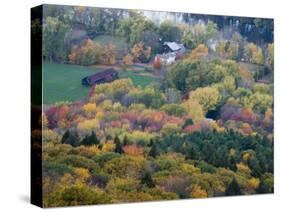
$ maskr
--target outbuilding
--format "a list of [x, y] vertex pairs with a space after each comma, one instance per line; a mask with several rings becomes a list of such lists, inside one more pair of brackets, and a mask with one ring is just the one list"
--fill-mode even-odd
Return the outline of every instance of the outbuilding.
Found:
[[106, 69], [102, 71], [92, 75], [86, 77], [82, 79], [82, 85], [88, 86], [92, 86], [97, 84], [109, 82], [114, 81], [116, 79], [118, 79], [118, 73], [115, 69], [111, 68], [110, 69]]

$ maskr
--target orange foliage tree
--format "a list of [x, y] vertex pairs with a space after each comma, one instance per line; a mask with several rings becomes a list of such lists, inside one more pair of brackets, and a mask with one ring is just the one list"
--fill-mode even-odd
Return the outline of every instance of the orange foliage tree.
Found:
[[208, 49], [204, 44], [200, 44], [194, 49], [193, 49], [190, 55], [190, 58], [193, 59], [198, 59], [204, 57], [208, 55]]
[[134, 156], [142, 155], [143, 153], [143, 148], [136, 145], [127, 145], [123, 147], [123, 150], [126, 154]]
[[114, 65], [116, 62], [116, 46], [114, 44], [110, 43], [106, 45], [103, 49], [101, 55], [101, 63], [107, 65]]
[[131, 54], [127, 54], [123, 59], [123, 63], [125, 67], [125, 68], [132, 65], [133, 63], [133, 56]]

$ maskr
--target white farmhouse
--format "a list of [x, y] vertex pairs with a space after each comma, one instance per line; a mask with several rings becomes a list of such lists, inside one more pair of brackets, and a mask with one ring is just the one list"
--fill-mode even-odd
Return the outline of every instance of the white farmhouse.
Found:
[[163, 53], [155, 56], [155, 61], [159, 58], [162, 64], [166, 65], [170, 65], [170, 64], [174, 63], [177, 57], [178, 56], [184, 53], [185, 53], [186, 50], [183, 44], [181, 44], [174, 42], [164, 42], [163, 47]]

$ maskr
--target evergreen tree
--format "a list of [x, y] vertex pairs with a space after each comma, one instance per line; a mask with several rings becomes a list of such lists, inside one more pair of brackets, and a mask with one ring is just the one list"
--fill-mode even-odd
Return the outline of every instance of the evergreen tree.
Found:
[[216, 152], [216, 160], [214, 165], [220, 167], [227, 167], [225, 168], [229, 167], [228, 151], [229, 150], [225, 147], [227, 146], [222, 146], [221, 148], [220, 146]]
[[152, 147], [153, 143], [154, 143], [152, 138], [151, 140], [150, 138], [150, 140], [147, 146], [150, 147]]
[[269, 173], [265, 173], [267, 174], [262, 175], [260, 179], [260, 183], [258, 189], [257, 188], [257, 193], [263, 194], [268, 193], [274, 193], [274, 184], [273, 175]]
[[67, 130], [64, 134], [61, 140], [62, 145], [63, 144], [67, 144], [71, 145], [75, 147], [79, 146], [79, 136], [77, 132], [78, 131], [71, 131]]
[[194, 146], [192, 144], [191, 147], [187, 149], [187, 154], [189, 159], [196, 160], [198, 160], [199, 157], [198, 152]]
[[70, 135], [70, 131], [68, 130], [66, 131], [65, 132], [62, 137], [61, 142], [63, 144], [65, 144], [67, 140]]
[[236, 171], [237, 169], [236, 165], [236, 161], [234, 157], [232, 156], [230, 156], [229, 161], [229, 167], [232, 171]]
[[234, 177], [228, 186], [225, 192], [226, 196], [240, 195], [242, 194], [240, 188], [240, 187], [236, 179]]
[[124, 153], [122, 145], [119, 138], [118, 137], [117, 135], [114, 140], [115, 148], [115, 150], [113, 150], [117, 153], [121, 153], [120, 154]]
[[155, 184], [152, 178], [150, 173], [146, 171], [143, 175], [141, 179], [141, 184], [145, 185], [150, 188], [156, 187], [155, 186]]
[[188, 120], [187, 118], [182, 126], [182, 130], [183, 129], [187, 126], [194, 124], [192, 120], [193, 119], [188, 118]]
[[250, 159], [249, 162], [249, 167], [252, 171], [252, 175], [255, 177], [260, 177], [262, 173], [261, 170], [258, 160], [254, 157]]
[[259, 186], [257, 190], [257, 193], [261, 194], [270, 193], [270, 191], [269, 193], [266, 185], [264, 181], [265, 180], [261, 180]]
[[94, 131], [93, 133], [92, 131], [91, 135], [85, 136], [81, 142], [80, 145], [90, 146], [93, 145], [98, 145], [100, 142], [97, 137]]
[[154, 158], [156, 158], [159, 154], [158, 148], [155, 142], [154, 143], [153, 141], [152, 146], [150, 150], [148, 155]]
[[129, 141], [127, 135], [125, 135], [123, 141], [123, 145], [125, 146], [129, 144]]
[[106, 141], [113, 139], [112, 138], [112, 136], [110, 135], [106, 135], [105, 139], [106, 137]]

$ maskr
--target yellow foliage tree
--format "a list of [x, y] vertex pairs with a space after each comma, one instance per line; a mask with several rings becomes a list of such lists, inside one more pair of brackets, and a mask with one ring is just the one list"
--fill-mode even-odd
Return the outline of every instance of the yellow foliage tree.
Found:
[[83, 109], [88, 116], [92, 115], [92, 114], [96, 113], [97, 109], [97, 107], [95, 103], [87, 103], [89, 104], [85, 104], [83, 107]]
[[161, 134], [164, 136], [175, 134], [179, 132], [181, 131], [179, 130], [181, 130], [179, 125], [174, 123], [168, 123], [164, 124], [161, 130]]
[[229, 151], [229, 155], [231, 156], [235, 156], [236, 154], [235, 148], [234, 150], [232, 147]]
[[74, 168], [74, 173], [77, 177], [77, 180], [79, 180], [79, 182], [84, 183], [89, 179], [90, 175], [89, 171], [87, 169], [83, 168]]
[[82, 145], [78, 147], [79, 153], [79, 155], [81, 155], [89, 158], [93, 156], [94, 155], [99, 154], [101, 151], [98, 147], [97, 145], [86, 146]]
[[253, 43], [250, 43], [246, 45], [245, 50], [245, 54], [247, 58], [248, 58], [250, 62], [258, 64], [263, 64], [264, 62], [264, 56], [261, 48]]
[[112, 143], [114, 142], [108, 142], [104, 144], [102, 148], [102, 151], [105, 152], [110, 152], [114, 150], [115, 146], [116, 145]]
[[248, 152], [245, 152], [245, 154], [244, 152], [242, 157], [245, 162], [247, 162], [251, 159], [252, 155]]
[[101, 53], [101, 60], [102, 64], [109, 65], [114, 65], [116, 62], [116, 46], [112, 43], [110, 43], [105, 46], [104, 47]]
[[192, 119], [194, 123], [196, 123], [200, 121], [204, 118], [204, 114], [202, 106], [199, 104], [197, 100], [193, 99], [186, 100], [188, 101], [183, 102], [182, 106], [185, 108], [186, 112], [191, 119]]
[[190, 58], [193, 59], [199, 59], [208, 55], [208, 49], [204, 44], [200, 44], [194, 49], [193, 49], [190, 55]]
[[58, 143], [60, 139], [60, 137], [58, 133], [53, 130], [48, 129], [44, 129], [42, 132], [42, 137], [44, 142], [51, 142]]
[[104, 113], [101, 111], [100, 111], [96, 113], [96, 119], [100, 120], [104, 117]]
[[237, 172], [243, 174], [241, 175], [250, 176], [251, 175], [251, 171], [249, 167], [243, 163], [238, 163], [237, 165], [236, 163], [237, 171]]
[[189, 175], [200, 174], [201, 172], [200, 168], [198, 168], [191, 164], [186, 163], [182, 163], [181, 166], [181, 170], [185, 173]]
[[217, 89], [218, 88], [210, 87], [206, 87], [202, 88], [198, 88], [190, 93], [190, 98], [191, 100], [195, 100], [201, 105], [202, 105], [204, 113], [205, 112], [215, 109], [216, 105], [219, 103], [220, 99], [220, 95]]
[[80, 50], [78, 46], [73, 46], [71, 52], [68, 57], [69, 57], [69, 59], [72, 64], [76, 64], [78, 62], [78, 58], [80, 53]]
[[40, 119], [40, 125], [41, 125], [43, 129], [47, 129], [48, 127], [48, 118], [45, 114], [44, 112], [43, 112]]
[[143, 53], [144, 47], [144, 45], [141, 41], [140, 43], [136, 43], [131, 50], [132, 53], [135, 59], [138, 59], [141, 55]]
[[221, 57], [227, 59], [231, 59], [237, 57], [238, 52], [238, 48], [239, 48], [238, 44], [232, 41], [220, 41], [216, 47], [216, 53]]
[[97, 63], [100, 62], [100, 58], [102, 50], [101, 46], [97, 43], [90, 39], [85, 39], [80, 46], [74, 46], [72, 49], [70, 55], [69, 53], [69, 58], [70, 62], [74, 64], [87, 65], [92, 65]]
[[100, 125], [98, 120], [96, 119], [89, 119], [91, 120], [86, 120], [82, 121], [78, 124], [77, 129], [84, 133], [90, 133], [95, 130], [99, 128]]
[[126, 79], [122, 79], [116, 80], [110, 83], [107, 83], [96, 85], [95, 90], [95, 94], [103, 94], [108, 96], [111, 97], [116, 93], [121, 94], [121, 93], [125, 94], [129, 92], [133, 86], [133, 83], [131, 79], [127, 78]]
[[204, 198], [208, 197], [208, 195], [206, 191], [199, 186], [197, 185], [195, 185], [192, 190], [190, 195], [191, 195], [192, 198]]
[[127, 54], [123, 59], [123, 63], [125, 67], [131, 66], [133, 63], [133, 56], [131, 54]]
[[268, 44], [268, 62], [271, 68], [272, 69], [273, 69], [274, 63], [274, 44], [272, 43], [270, 44]]
[[260, 180], [257, 178], [250, 178], [252, 179], [248, 180], [247, 187], [250, 189], [254, 190], [258, 188], [260, 183]]
[[140, 142], [140, 141], [144, 142], [148, 142], [147, 143], [156, 136], [154, 135], [156, 134], [150, 133], [149, 133], [137, 130], [134, 130], [132, 133], [128, 134], [127, 135], [128, 139], [135, 142]]

